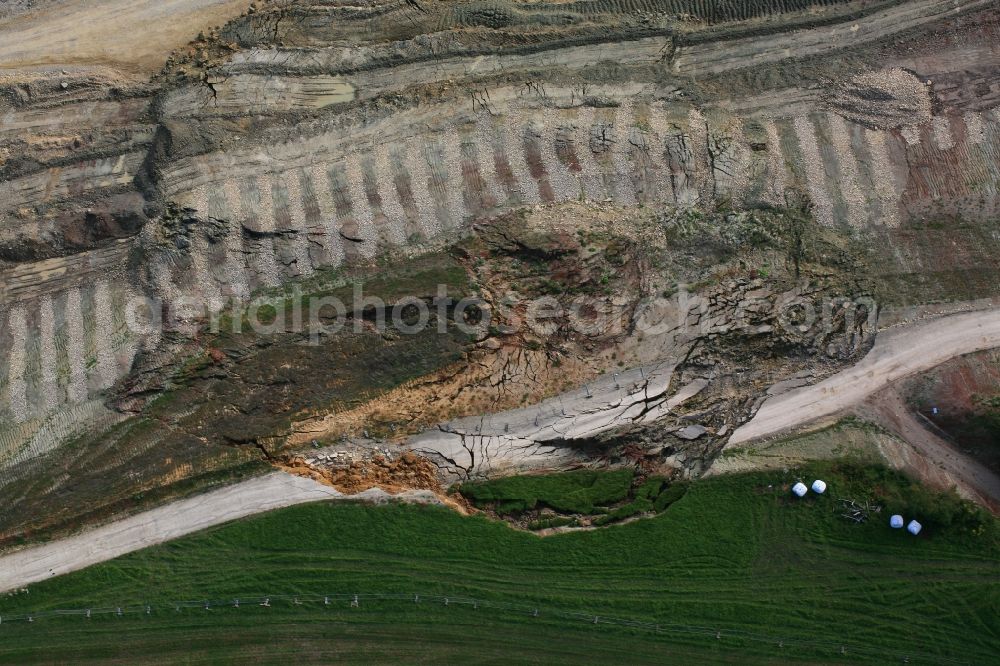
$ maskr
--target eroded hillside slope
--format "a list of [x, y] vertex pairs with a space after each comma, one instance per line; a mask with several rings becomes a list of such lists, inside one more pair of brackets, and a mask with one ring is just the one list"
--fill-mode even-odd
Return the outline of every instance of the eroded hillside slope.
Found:
[[[0, 449], [8, 500], [24, 509], [4, 527], [9, 538], [30, 528], [44, 511], [46, 527], [71, 518], [73, 502], [100, 497], [95, 515], [119, 511], [144, 492], [152, 497], [287, 460], [296, 447], [336, 443], [368, 462], [374, 448], [432, 428], [406, 445], [436, 463], [444, 479], [524, 468], [622, 461], [698, 475], [769, 394], [820, 380], [864, 356], [882, 321], [906, 320], [926, 304], [997, 299], [997, 187], [1000, 176], [1000, 13], [986, 0], [703, 2], [691, 0], [524, 3], [295, 1], [262, 2], [217, 28], [230, 3], [173, 3], [204, 22], [149, 81], [135, 76], [148, 60], [88, 59], [85, 47], [30, 56], [32, 21], [65, 21], [48, 5], [3, 20], [0, 90]], [[435, 320], [448, 334], [415, 337], [363, 327], [306, 349], [303, 333], [206, 335], [203, 316], [258, 293], [336, 294], [381, 275], [374, 288], [390, 308], [407, 296], [430, 302], [444, 282], [456, 298]], [[585, 297], [589, 328], [523, 326], [526, 303], [549, 296], [566, 311]], [[455, 301], [474, 295], [507, 315], [470, 339], [456, 332]], [[509, 411], [501, 423], [443, 422]], [[139, 24], [172, 6], [137, 4]], [[85, 41], [91, 22], [61, 32]], [[98, 490], [107, 474], [115, 474], [114, 489]], [[363, 308], [349, 314], [363, 323], [373, 314]], [[814, 321], [797, 319], [806, 310], [825, 314]]]

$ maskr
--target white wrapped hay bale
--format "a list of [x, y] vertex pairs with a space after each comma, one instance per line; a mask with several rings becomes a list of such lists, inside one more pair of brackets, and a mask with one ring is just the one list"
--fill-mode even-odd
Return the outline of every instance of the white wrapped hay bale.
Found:
[[811, 487], [813, 492], [817, 494], [823, 494], [827, 488], [827, 484], [822, 480], [817, 479], [813, 482]]
[[890, 527], [894, 529], [901, 529], [904, 525], [904, 518], [900, 515], [895, 515], [891, 516], [890, 521]]
[[911, 520], [906, 529], [912, 534], [917, 536], [920, 532], [923, 526], [919, 522], [915, 520]]
[[792, 487], [792, 491], [796, 496], [801, 497], [805, 496], [808, 491], [808, 489], [803, 482], [798, 482]]

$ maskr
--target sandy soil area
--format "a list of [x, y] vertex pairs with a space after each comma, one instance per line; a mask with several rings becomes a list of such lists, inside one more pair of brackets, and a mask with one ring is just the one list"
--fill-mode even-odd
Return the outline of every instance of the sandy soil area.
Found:
[[45, 4], [0, 23], [0, 69], [24, 69], [49, 66], [109, 66], [135, 74], [154, 72], [162, 66], [170, 51], [186, 44], [202, 30], [221, 24], [245, 11], [250, 0], [64, 0]]

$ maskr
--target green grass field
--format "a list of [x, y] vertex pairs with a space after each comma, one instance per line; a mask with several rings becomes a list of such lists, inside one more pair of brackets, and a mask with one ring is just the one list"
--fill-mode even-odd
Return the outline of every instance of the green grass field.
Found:
[[[8, 663], [63, 662], [96, 659], [126, 663], [332, 662], [737, 663], [904, 663], [993, 663], [1000, 650], [1000, 544], [997, 522], [954, 512], [919, 537], [887, 528], [888, 514], [860, 526], [840, 519], [836, 497], [869, 494], [904, 500], [923, 491], [882, 470], [827, 463], [803, 473], [807, 481], [819, 474], [831, 484], [828, 495], [797, 500], [786, 491], [792, 475], [773, 473], [713, 478], [694, 483], [680, 500], [658, 517], [609, 528], [541, 538], [482, 517], [467, 518], [437, 507], [318, 504], [296, 507], [218, 528], [32, 587], [30, 593], [0, 598], [0, 616], [52, 609], [152, 605], [152, 613], [52, 618], [0, 623], [0, 661]], [[426, 601], [363, 599], [358, 609], [339, 598], [328, 608], [315, 596], [358, 593], [464, 597], [540, 609], [538, 618], [527, 612]], [[663, 624], [660, 631], [605, 625], [557, 614], [574, 611]], [[245, 599], [241, 607], [173, 609], [174, 601]], [[248, 602], [250, 597], [275, 595], [270, 609]], [[301, 595], [303, 605], [292, 604], [291, 595]]]
[[[682, 497], [687, 488], [687, 482], [672, 483], [665, 478], [655, 476], [637, 480], [633, 470], [622, 469], [611, 471], [579, 470], [553, 474], [509, 477], [462, 484], [456, 489], [478, 508], [492, 511], [499, 516], [536, 517], [527, 524], [528, 529], [537, 530], [553, 527], [578, 526], [578, 518], [566, 514], [578, 514], [595, 517], [591, 524], [595, 526], [604, 526], [650, 512], [660, 513]], [[553, 511], [564, 515], [552, 515]]]
[[621, 501], [628, 496], [633, 477], [632, 470], [618, 470], [611, 472], [601, 472], [589, 470], [578, 470], [559, 474], [509, 477], [486, 481], [462, 484], [459, 491], [478, 507], [493, 505], [498, 513], [503, 514], [534, 509], [539, 503], [557, 510], [578, 513], [592, 513], [595, 507]]

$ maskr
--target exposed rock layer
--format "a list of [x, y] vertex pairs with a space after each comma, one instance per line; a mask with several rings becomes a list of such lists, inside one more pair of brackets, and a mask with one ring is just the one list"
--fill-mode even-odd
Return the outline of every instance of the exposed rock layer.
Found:
[[[527, 206], [606, 201], [628, 208], [774, 207], [807, 195], [817, 224], [872, 247], [867, 257], [892, 306], [940, 298], [995, 295], [997, 279], [995, 220], [1000, 142], [997, 13], [986, 0], [917, 0], [912, 2], [714, 3], [680, 2], [522, 4], [369, 2], [272, 2], [198, 38], [148, 84], [106, 68], [22, 72], [0, 80], [0, 457], [9, 463], [37, 456], [88, 424], [105, 424], [118, 418], [100, 405], [108, 388], [132, 369], [137, 355], [161, 347], [161, 333], [129, 327], [135, 297], [162, 299], [168, 312], [185, 298], [214, 303], [383, 256], [404, 257], [453, 240], [479, 221]], [[944, 244], [928, 221], [954, 227]], [[840, 59], [863, 71], [844, 71]]]

